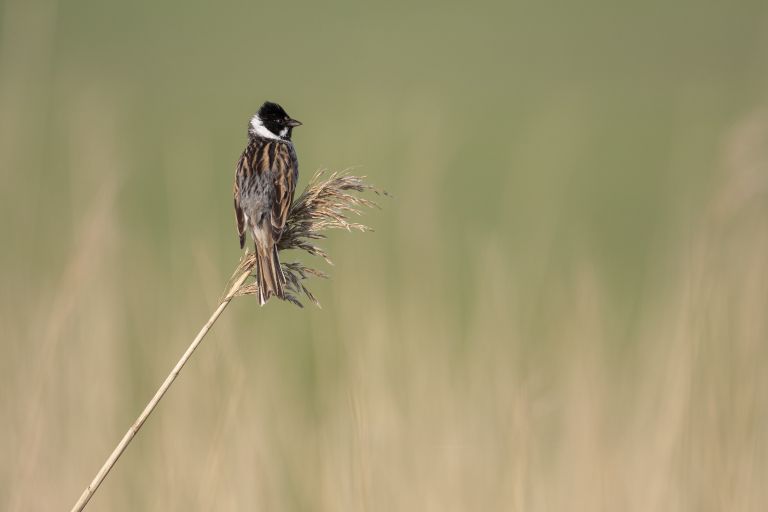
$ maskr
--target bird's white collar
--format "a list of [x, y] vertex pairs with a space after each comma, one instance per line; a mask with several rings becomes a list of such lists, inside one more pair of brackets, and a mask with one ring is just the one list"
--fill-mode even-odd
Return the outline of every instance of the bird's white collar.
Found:
[[276, 140], [285, 141], [282, 137], [287, 135], [288, 129], [286, 128], [281, 131], [281, 137], [273, 133], [268, 129], [264, 125], [257, 113], [252, 118], [250, 122], [251, 128], [251, 132], [257, 135], [262, 137]]

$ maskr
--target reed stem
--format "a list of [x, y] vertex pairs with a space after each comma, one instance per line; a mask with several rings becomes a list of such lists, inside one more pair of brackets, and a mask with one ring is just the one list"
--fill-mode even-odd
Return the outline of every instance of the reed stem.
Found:
[[250, 274], [250, 267], [236, 279], [216, 309], [197, 335], [160, 387], [122, 439], [80, 497], [70, 512], [78, 512], [83, 510], [99, 486], [145, 422], [176, 378], [183, 367], [232, 299], [246, 280]]

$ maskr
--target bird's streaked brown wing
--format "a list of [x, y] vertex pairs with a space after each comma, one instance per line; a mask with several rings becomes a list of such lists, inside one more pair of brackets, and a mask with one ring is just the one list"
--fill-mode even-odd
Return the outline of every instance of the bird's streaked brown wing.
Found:
[[269, 218], [272, 238], [275, 242], [279, 240], [286, 222], [295, 189], [298, 172], [298, 165], [295, 152], [291, 144], [280, 141], [266, 140], [256, 144], [252, 144], [245, 150], [238, 163], [235, 184], [235, 207], [238, 218], [238, 230], [243, 244], [245, 227], [242, 219], [243, 213], [238, 203], [239, 199], [238, 184], [242, 187], [251, 182], [262, 183], [255, 188], [263, 190], [270, 207], [270, 213]]
[[243, 166], [243, 162], [246, 158], [245, 152], [238, 161], [233, 189], [234, 206], [236, 217], [236, 224], [239, 236], [240, 248], [243, 249], [245, 244], [245, 229], [246, 229], [243, 211], [240, 205], [240, 192], [238, 183], [241, 175], [244, 171]]
[[287, 221], [288, 214], [293, 198], [296, 185], [298, 170], [298, 165], [295, 152], [291, 145], [282, 143], [273, 143], [277, 147], [275, 151], [272, 166], [272, 170], [274, 174], [274, 183], [275, 195], [272, 207], [271, 221], [275, 240], [279, 240], [283, 229]]

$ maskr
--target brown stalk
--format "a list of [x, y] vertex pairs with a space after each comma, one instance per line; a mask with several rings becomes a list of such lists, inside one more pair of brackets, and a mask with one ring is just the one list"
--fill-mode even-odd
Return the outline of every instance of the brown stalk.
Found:
[[[369, 231], [367, 226], [349, 221], [349, 215], [361, 215], [363, 207], [375, 207], [376, 203], [350, 193], [369, 190], [384, 194], [364, 182], [363, 178], [340, 173], [333, 173], [326, 177], [324, 171], [317, 171], [306, 189], [292, 204], [287, 223], [279, 244], [279, 250], [300, 249], [312, 255], [321, 257], [328, 263], [333, 264], [325, 251], [312, 242], [326, 237], [323, 231], [337, 228], [350, 230]], [[246, 284], [255, 266], [254, 253], [246, 253], [230, 279], [227, 290], [216, 309], [202, 328], [136, 420], [123, 437], [71, 510], [75, 512], [83, 510], [99, 486], [168, 390], [188, 360], [234, 297], [259, 293], [256, 283]], [[288, 282], [286, 287], [296, 294], [303, 294], [319, 307], [319, 302], [303, 283], [309, 276], [328, 277], [322, 272], [297, 262], [290, 262], [281, 264]], [[295, 295], [286, 293], [286, 300], [302, 307]]]

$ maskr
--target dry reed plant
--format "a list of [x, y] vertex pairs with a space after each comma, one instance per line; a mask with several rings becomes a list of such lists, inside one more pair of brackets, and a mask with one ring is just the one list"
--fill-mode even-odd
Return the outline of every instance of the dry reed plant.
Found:
[[[377, 194], [385, 193], [366, 183], [364, 178], [336, 172], [327, 175], [322, 170], [315, 173], [306, 189], [292, 204], [284, 231], [278, 247], [280, 251], [298, 249], [322, 258], [328, 263], [332, 263], [326, 252], [315, 244], [316, 240], [325, 239], [325, 230], [336, 229], [356, 230], [364, 232], [371, 230], [368, 226], [350, 221], [350, 215], [361, 215], [363, 208], [377, 207], [376, 203], [353, 194], [371, 191]], [[83, 510], [108, 473], [177, 377], [183, 367], [227, 306], [234, 297], [258, 294], [257, 283], [245, 284], [253, 274], [256, 263], [254, 253], [246, 253], [227, 284], [226, 291], [215, 310], [134, 423], [129, 429], [73, 507], [72, 512]], [[319, 307], [320, 303], [303, 283], [309, 276], [328, 277], [324, 273], [298, 262], [282, 263], [287, 280], [287, 287], [297, 295], [303, 294]], [[302, 308], [301, 303], [295, 295], [287, 294], [286, 300]]]
[[[278, 245], [279, 251], [295, 249], [302, 250], [313, 256], [319, 256], [329, 264], [333, 264], [327, 253], [314, 242], [325, 238], [324, 231], [331, 229], [370, 231], [368, 226], [350, 221], [350, 215], [360, 215], [362, 208], [375, 208], [377, 203], [351, 193], [369, 191], [379, 194], [387, 194], [364, 182], [364, 178], [340, 173], [331, 173], [326, 179], [324, 171], [318, 171], [313, 177], [310, 184], [292, 204], [284, 231]], [[299, 262], [282, 263], [282, 268], [287, 280], [288, 288], [298, 295], [303, 294], [316, 305], [320, 306], [319, 300], [304, 286], [303, 281], [312, 276], [327, 278], [326, 274], [316, 269], [308, 267]], [[248, 253], [243, 259], [234, 274], [231, 283], [245, 271], [251, 272], [256, 262], [254, 253]], [[236, 292], [236, 296], [258, 294], [258, 287], [256, 282], [243, 286]], [[301, 303], [295, 295], [286, 294], [286, 300], [302, 308]]]

